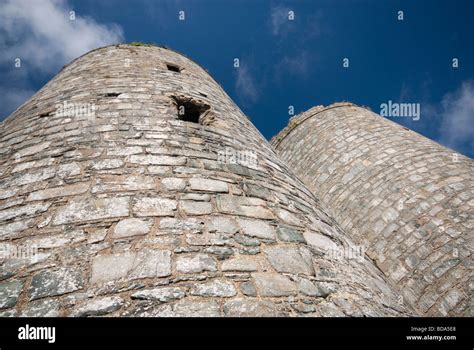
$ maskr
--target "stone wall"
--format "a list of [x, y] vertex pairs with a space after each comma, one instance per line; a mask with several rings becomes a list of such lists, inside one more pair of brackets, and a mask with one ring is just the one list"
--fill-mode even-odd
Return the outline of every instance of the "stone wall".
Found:
[[357, 243], [366, 245], [368, 255], [392, 282], [396, 284], [407, 302], [423, 315], [474, 315], [472, 308], [472, 272], [474, 192], [474, 172], [473, 161], [386, 119], [366, 109], [345, 102], [325, 107], [315, 107], [292, 119], [288, 127], [272, 140], [278, 154], [305, 183], [321, 201], [338, 223]]
[[[120, 45], [95, 50], [74, 61], [0, 125], [0, 243], [4, 252], [0, 269], [0, 315], [61, 316], [109, 315], [116, 316], [343, 316], [347, 315], [394, 316], [414, 314], [371, 261], [363, 256], [343, 261], [332, 252], [354, 244], [322, 208], [317, 198], [278, 158], [268, 143], [218, 85], [202, 68], [181, 55], [163, 48]], [[181, 103], [198, 114], [198, 123], [180, 120]], [[254, 154], [256, 162], [246, 162], [235, 154]], [[12, 254], [20, 249], [34, 254]]]

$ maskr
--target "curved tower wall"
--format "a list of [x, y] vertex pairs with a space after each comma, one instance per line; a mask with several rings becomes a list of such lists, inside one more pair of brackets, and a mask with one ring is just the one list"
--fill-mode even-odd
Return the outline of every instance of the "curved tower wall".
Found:
[[[121, 45], [94, 50], [74, 61], [0, 125], [0, 244], [10, 252], [3, 256], [0, 265], [0, 315], [68, 316], [107, 315], [120, 316], [256, 316], [295, 315], [330, 316], [359, 315], [407, 315], [413, 313], [370, 260], [360, 256], [342, 261], [336, 252], [354, 244], [323, 210], [315, 196], [290, 172], [247, 118], [205, 71], [187, 58], [164, 48]], [[20, 248], [27, 253], [23, 255], [11, 254]], [[186, 114], [179, 114], [184, 105]]]
[[368, 245], [367, 253], [381, 270], [396, 284], [407, 302], [417, 309], [420, 314], [431, 315], [472, 315], [472, 273], [474, 186], [473, 161], [386, 119], [366, 109], [347, 103], [340, 103], [325, 107], [315, 107], [292, 119], [288, 127], [271, 140], [278, 154], [321, 201], [342, 228], [358, 243]]

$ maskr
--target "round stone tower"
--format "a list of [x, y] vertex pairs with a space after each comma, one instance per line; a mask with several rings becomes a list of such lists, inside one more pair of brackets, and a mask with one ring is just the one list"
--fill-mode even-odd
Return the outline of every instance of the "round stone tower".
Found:
[[280, 157], [322, 202], [328, 212], [348, 235], [357, 243], [367, 246], [367, 253], [390, 280], [397, 285], [405, 300], [422, 315], [472, 315], [472, 293], [473, 287], [472, 272], [474, 192], [474, 174], [473, 161], [386, 119], [366, 109], [347, 103], [340, 103], [325, 107], [315, 107], [292, 119], [289, 126], [271, 140]]
[[75, 60], [0, 125], [0, 242], [2, 249], [0, 273], [0, 315], [63, 316], [111, 315], [118, 316], [275, 316], [413, 315], [414, 311], [364, 254], [349, 256], [339, 253], [355, 245], [325, 212], [314, 195], [277, 157], [269, 144], [206, 71], [180, 54], [161, 47], [118, 45], [95, 50]]

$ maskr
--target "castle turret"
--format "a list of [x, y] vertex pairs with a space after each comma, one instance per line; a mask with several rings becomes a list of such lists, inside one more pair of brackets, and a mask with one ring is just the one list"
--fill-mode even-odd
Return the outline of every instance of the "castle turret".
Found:
[[176, 52], [158, 47], [119, 45], [95, 50], [75, 60], [0, 125], [0, 242], [3, 252], [0, 268], [0, 315], [67, 316], [107, 315], [118, 316], [260, 316], [298, 315], [327, 316], [362, 315], [370, 316], [411, 315], [415, 313], [363, 252], [351, 258], [339, 253], [356, 245], [322, 208], [317, 198], [278, 158], [268, 143], [213, 79], [199, 66]]
[[340, 103], [325, 107], [315, 107], [297, 116], [290, 121], [289, 126], [271, 140], [280, 157], [316, 195], [341, 227], [355, 242], [367, 246], [367, 254], [392, 282], [396, 285], [406, 301], [422, 315], [472, 315], [472, 280], [474, 189], [473, 161], [386, 119], [366, 109], [347, 103]]

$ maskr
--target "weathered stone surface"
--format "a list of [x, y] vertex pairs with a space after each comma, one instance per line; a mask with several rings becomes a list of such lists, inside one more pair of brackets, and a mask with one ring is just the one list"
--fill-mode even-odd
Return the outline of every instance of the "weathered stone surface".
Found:
[[18, 312], [14, 309], [10, 309], [2, 310], [0, 308], [0, 317], [18, 317]]
[[202, 201], [208, 202], [211, 200], [211, 196], [209, 194], [203, 193], [185, 193], [181, 195], [181, 199], [183, 200]]
[[315, 285], [314, 283], [307, 279], [303, 278], [301, 278], [298, 284], [298, 288], [300, 292], [306, 295], [311, 296], [320, 296], [319, 290]]
[[161, 184], [164, 189], [170, 191], [180, 191], [184, 189], [186, 185], [186, 183], [184, 179], [178, 178], [165, 178], [161, 180]]
[[239, 197], [227, 195], [219, 195], [216, 200], [217, 204], [218, 210], [223, 213], [261, 219], [274, 219], [275, 217], [273, 213], [269, 209], [265, 207], [266, 202], [260, 199], [256, 198], [243, 197]]
[[253, 258], [246, 256], [240, 256], [233, 259], [231, 259], [227, 260], [222, 263], [222, 271], [238, 271], [251, 272], [256, 271], [258, 270], [258, 266], [256, 262]]
[[32, 204], [26, 205], [20, 207], [12, 208], [0, 211], [0, 222], [8, 220], [14, 218], [25, 216], [29, 218], [43, 212], [47, 211], [51, 204], [52, 203], [36, 203]]
[[216, 301], [212, 300], [208, 301], [197, 301], [191, 300], [183, 299], [176, 303], [173, 308], [173, 316], [186, 317], [220, 317], [220, 309], [219, 305]]
[[199, 273], [205, 271], [217, 271], [217, 266], [216, 261], [210, 256], [206, 254], [197, 254], [193, 255], [178, 256], [176, 263], [176, 268], [178, 272], [187, 273]]
[[129, 197], [117, 197], [115, 198], [91, 198], [72, 200], [63, 207], [59, 209], [53, 221], [53, 225], [58, 225], [96, 220], [102, 219], [106, 219], [129, 216]]
[[239, 226], [241, 227], [242, 233], [248, 236], [255, 237], [263, 239], [268, 239], [272, 240], [275, 239], [274, 229], [270, 225], [265, 222], [256, 220], [241, 219], [237, 219]]
[[93, 261], [92, 268], [92, 276], [91, 283], [105, 282], [125, 278], [132, 279], [156, 277], [164, 277], [171, 274], [171, 251], [145, 249], [137, 253], [133, 252], [129, 252], [117, 254], [103, 255], [96, 256]]
[[67, 233], [63, 233], [54, 235], [53, 234], [45, 236], [37, 236], [33, 238], [29, 241], [31, 245], [39, 249], [47, 249], [56, 248], [64, 246], [68, 244], [74, 244], [74, 243], [83, 241], [87, 238], [82, 230], [78, 230], [76, 231], [71, 231]]
[[252, 296], [252, 297], [257, 295], [256, 287], [255, 287], [254, 283], [253, 283], [249, 281], [245, 281], [247, 282], [242, 282], [240, 285], [240, 289], [242, 293], [243, 294], [247, 296]]
[[[227, 259], [233, 255], [234, 254], [234, 250], [232, 248], [228, 247], [215, 246], [211, 246], [204, 249], [204, 252], [210, 254], [215, 255], [218, 260], [223, 260]], [[220, 241], [217, 239], [213, 239], [211, 236], [210, 240], [210, 244], [220, 244]]]
[[91, 281], [92, 283], [103, 282], [119, 279], [125, 277], [133, 267], [135, 261], [136, 253], [122, 253], [124, 254], [105, 255], [101, 255], [97, 256], [93, 259], [92, 270], [92, 276]]
[[201, 178], [191, 178], [189, 181], [189, 185], [191, 190], [196, 191], [206, 191], [215, 193], [220, 192], [228, 192], [228, 184], [224, 182], [216, 180]]
[[252, 247], [256, 247], [260, 245], [261, 243], [259, 239], [251, 237], [246, 236], [244, 235], [238, 234], [234, 236], [235, 240], [235, 241], [244, 246]]
[[408, 272], [402, 264], [401, 263], [397, 265], [392, 267], [392, 268], [390, 271], [390, 276], [393, 280], [398, 282], [399, 281], [406, 276], [407, 272]]
[[23, 282], [18, 280], [10, 281], [0, 283], [0, 309], [12, 307], [16, 305], [19, 296], [22, 290]]
[[47, 141], [49, 142], [44, 142], [37, 144], [36, 145], [21, 149], [22, 150], [17, 151], [17, 158], [33, 155], [37, 153], [47, 149], [51, 144], [51, 142]]
[[142, 147], [136, 146], [130, 146], [128, 147], [112, 148], [108, 148], [107, 151], [107, 155], [112, 156], [127, 156], [135, 154], [139, 154], [143, 152], [143, 151]]
[[323, 235], [310, 231], [305, 231], [303, 235], [308, 244], [314, 247], [319, 249], [324, 252], [330, 252], [338, 250], [338, 246], [329, 238]]
[[330, 302], [325, 301], [318, 304], [318, 310], [321, 316], [324, 317], [342, 317], [346, 316], [337, 306]]
[[[465, 196], [465, 189], [473, 187], [473, 161], [442, 146], [383, 118], [368, 109], [348, 103], [337, 103], [329, 106], [317, 106], [291, 119], [287, 127], [270, 141], [279, 156], [321, 202], [329, 218], [319, 214], [305, 233], [305, 239], [318, 251], [330, 253], [326, 257], [331, 260], [343, 247], [335, 242], [344, 242], [344, 246], [371, 247], [368, 252], [383, 272], [386, 283], [392, 284], [399, 293], [411, 295], [405, 302], [416, 308], [421, 315], [444, 316], [447, 311], [443, 305], [443, 296], [454, 277], [449, 275], [456, 270], [457, 278], [468, 281], [468, 271], [456, 268], [465, 258], [452, 252], [459, 252], [463, 243], [458, 237], [472, 229], [472, 224], [468, 223], [474, 208], [472, 196]], [[351, 301], [358, 304], [365, 315], [378, 315], [382, 312], [389, 314], [390, 310], [383, 306], [370, 308], [357, 301]], [[353, 243], [341, 238], [332, 223], [337, 223]], [[342, 252], [348, 263], [361, 264], [362, 258], [357, 262], [351, 256], [351, 251]], [[453, 308], [448, 315], [471, 315], [465, 310]], [[303, 219], [296, 207], [287, 206], [288, 211], [297, 214], [298, 219]], [[340, 310], [327, 306], [329, 315], [340, 314]], [[274, 211], [282, 221], [288, 221], [278, 210]], [[344, 314], [350, 315], [354, 313], [354, 308], [343, 310]], [[465, 294], [461, 299], [468, 303], [469, 295]], [[314, 236], [311, 232], [325, 236]]]
[[[300, 288], [305, 288], [303, 289], [303, 293], [308, 295], [311, 296], [321, 297], [325, 298], [336, 291], [337, 290], [337, 286], [333, 283], [327, 282], [314, 282], [314, 283], [307, 281], [310, 282], [303, 287], [303, 284], [299, 284]], [[309, 287], [309, 283], [312, 283], [315, 288]]]
[[278, 239], [282, 241], [289, 242], [295, 242], [304, 243], [306, 242], [301, 233], [297, 231], [297, 230], [287, 226], [278, 226], [276, 231]]
[[165, 175], [171, 172], [172, 167], [170, 166], [149, 166], [147, 167], [149, 174], [156, 175]]
[[15, 238], [20, 235], [23, 231], [33, 226], [34, 224], [34, 220], [30, 219], [25, 219], [27, 220], [18, 221], [3, 225], [0, 225], [0, 240], [11, 239]]
[[276, 273], [252, 273], [259, 295], [264, 296], [276, 297], [294, 295], [297, 291], [296, 284], [287, 277], [283, 275]]
[[182, 211], [187, 215], [207, 215], [212, 213], [212, 207], [211, 203], [207, 202], [187, 201], [181, 201], [180, 200], [179, 205]]
[[14, 180], [10, 182], [9, 186], [20, 186], [27, 185], [46, 180], [53, 178], [57, 171], [53, 168], [45, 168], [35, 171], [31, 171], [14, 178]]
[[162, 250], [143, 249], [136, 254], [136, 258], [134, 266], [130, 272], [130, 279], [144, 278], [159, 277], [163, 277], [171, 275], [171, 252]]
[[271, 200], [273, 199], [272, 192], [268, 189], [264, 187], [251, 184], [246, 184], [245, 189], [245, 191], [249, 196], [259, 198], [266, 200]]
[[460, 262], [460, 259], [451, 259], [441, 263], [434, 267], [433, 272], [434, 275], [438, 278], [440, 277], [450, 269], [455, 266]]
[[91, 168], [95, 170], [107, 170], [119, 168], [123, 166], [124, 165], [124, 161], [120, 159], [103, 159], [105, 160], [96, 161], [92, 164]]
[[191, 295], [199, 296], [212, 297], [231, 297], [236, 295], [237, 293], [233, 283], [225, 280], [214, 280], [209, 282], [198, 284], [193, 287], [190, 292]]
[[57, 176], [64, 179], [75, 176], [80, 175], [81, 171], [81, 166], [74, 162], [70, 162], [72, 163], [63, 164], [59, 165], [57, 173]]
[[83, 272], [80, 268], [60, 268], [56, 270], [44, 270], [34, 275], [32, 279], [31, 284], [28, 290], [29, 299], [33, 300], [45, 297], [61, 295], [79, 290], [85, 286]]
[[190, 232], [195, 233], [201, 232], [203, 230], [204, 222], [196, 218], [181, 219], [171, 218], [161, 218], [160, 221], [160, 229], [173, 232], [174, 233], [181, 234], [186, 231]]
[[129, 176], [113, 176], [101, 177], [96, 180], [96, 183], [93, 187], [91, 191], [93, 193], [109, 193], [131, 191], [150, 190], [154, 190], [158, 188], [153, 177], [150, 176], [132, 175]]
[[82, 303], [75, 308], [71, 314], [71, 316], [80, 317], [95, 316], [99, 316], [111, 313], [116, 311], [120, 309], [124, 302], [122, 298], [118, 297], [104, 297], [90, 300]]
[[242, 299], [232, 299], [224, 303], [224, 313], [226, 316], [237, 317], [274, 317], [278, 316], [277, 307], [274, 303], [267, 301], [250, 300]]
[[219, 216], [212, 216], [207, 219], [207, 228], [209, 232], [221, 232], [229, 234], [232, 234], [238, 231], [238, 226], [235, 220], [232, 219], [227, 217]]
[[278, 246], [274, 247], [267, 247], [265, 250], [265, 254], [267, 258], [272, 266], [276, 271], [281, 272], [297, 274], [314, 275], [314, 269], [311, 260], [307, 260], [301, 255], [299, 249], [293, 246]]
[[131, 295], [132, 300], [133, 299], [145, 300], [158, 301], [164, 303], [169, 302], [175, 300], [182, 299], [186, 294], [183, 288], [177, 287], [162, 287], [158, 288], [142, 290], [136, 292]]
[[182, 165], [186, 164], [186, 157], [175, 157], [160, 155], [161, 156], [155, 155], [131, 155], [129, 158], [129, 162], [138, 164], [147, 165]]
[[453, 310], [456, 305], [458, 305], [463, 298], [462, 292], [456, 289], [452, 289], [441, 299], [443, 299], [440, 305], [439, 310], [444, 316], [448, 315], [451, 310]]
[[302, 223], [300, 219], [294, 214], [287, 210], [282, 209], [278, 209], [276, 212], [277, 217], [284, 223], [286, 223], [291, 225], [302, 226]]
[[105, 238], [107, 234], [107, 229], [91, 229], [89, 233], [87, 239], [87, 243], [91, 244], [103, 241]]
[[56, 317], [60, 316], [59, 310], [60, 308], [60, 304], [58, 301], [51, 299], [44, 299], [42, 300], [37, 300], [29, 303], [27, 308], [20, 314], [20, 317]]
[[154, 197], [143, 197], [141, 198], [135, 198], [133, 201], [133, 213], [137, 216], [143, 217], [152, 216], [172, 216], [174, 211], [177, 207], [177, 201], [166, 198]]
[[153, 222], [150, 220], [146, 220], [134, 218], [130, 218], [128, 219], [124, 219], [119, 222], [115, 227], [112, 232], [112, 238], [120, 238], [141, 235], [145, 235], [150, 232]]
[[36, 161], [32, 161], [24, 163], [20, 163], [16, 165], [15, 166], [12, 170], [11, 172], [13, 173], [17, 172], [21, 172], [28, 169], [38, 168], [48, 166], [50, 166], [54, 164], [54, 158], [45, 158], [47, 159], [43, 159]]
[[85, 193], [89, 188], [89, 183], [76, 183], [76, 184], [59, 187], [51, 188], [30, 193], [26, 201], [33, 201], [44, 200], [52, 198], [70, 196]]

